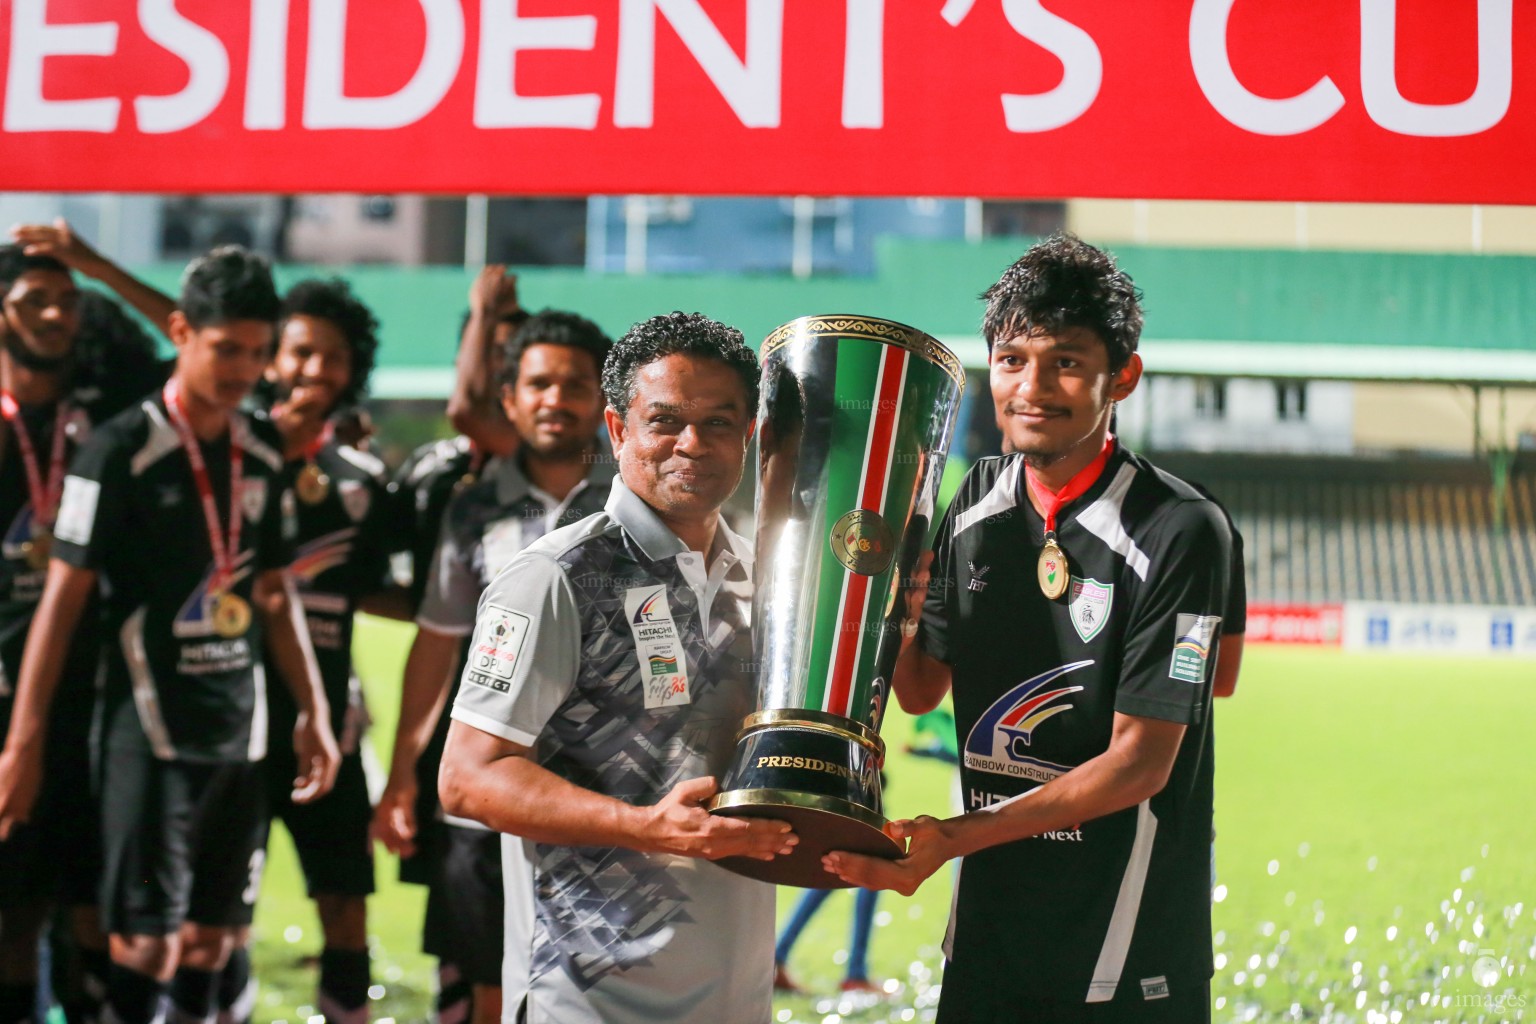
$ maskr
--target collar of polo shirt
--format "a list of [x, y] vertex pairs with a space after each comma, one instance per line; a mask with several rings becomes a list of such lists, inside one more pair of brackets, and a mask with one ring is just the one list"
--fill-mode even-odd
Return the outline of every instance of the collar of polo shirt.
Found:
[[[519, 459], [515, 456], [497, 459], [491, 469], [496, 482], [496, 496], [498, 504], [503, 507], [509, 507], [535, 494], [536, 489], [522, 469]], [[571, 494], [585, 486], [600, 487], [608, 485], [617, 478], [617, 466], [605, 429], [595, 437], [596, 448], [590, 457], [592, 461], [585, 479]]]
[[[614, 476], [605, 509], [608, 513], [638, 545], [647, 557], [654, 562], [684, 554], [689, 550], [658, 516], [652, 508], [624, 484], [621, 478]], [[732, 530], [722, 514], [719, 520], [708, 562], [712, 565], [717, 557], [727, 560], [727, 578], [751, 578], [752, 552], [747, 542]]]

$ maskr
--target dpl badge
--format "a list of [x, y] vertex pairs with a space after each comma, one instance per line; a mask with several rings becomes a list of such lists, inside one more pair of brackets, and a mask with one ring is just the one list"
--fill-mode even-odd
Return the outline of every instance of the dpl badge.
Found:
[[679, 634], [668, 604], [665, 585], [654, 585], [625, 590], [625, 614], [633, 636], [639, 665], [646, 710], [687, 704], [691, 702], [685, 659]]

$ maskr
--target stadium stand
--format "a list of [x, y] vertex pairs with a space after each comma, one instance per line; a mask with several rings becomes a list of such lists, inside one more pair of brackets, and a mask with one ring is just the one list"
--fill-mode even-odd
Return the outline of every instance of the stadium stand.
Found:
[[1487, 463], [1468, 459], [1399, 458], [1385, 459], [1218, 455], [1160, 452], [1151, 457], [1171, 472], [1204, 485], [1225, 504], [1244, 537], [1250, 600], [1286, 604], [1330, 604], [1358, 600], [1433, 604], [1536, 605], [1536, 465], [1518, 463], [1510, 475], [1502, 521], [1495, 514], [1496, 494]]

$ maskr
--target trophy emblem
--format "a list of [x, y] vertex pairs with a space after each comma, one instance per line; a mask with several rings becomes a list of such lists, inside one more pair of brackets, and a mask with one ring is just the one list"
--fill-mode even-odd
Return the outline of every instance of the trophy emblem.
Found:
[[789, 820], [801, 839], [793, 854], [768, 861], [729, 857], [717, 863], [742, 875], [777, 883], [823, 888], [846, 885], [821, 869], [821, 855], [833, 848], [896, 858], [903, 851], [884, 831], [880, 773], [885, 751], [879, 733], [900, 641], [900, 589], [925, 541], [964, 383], [963, 369], [953, 352], [922, 331], [892, 321], [857, 315], [803, 316], [773, 331], [761, 346], [762, 384], [759, 412], [753, 644], [758, 674], [758, 710], [743, 721], [730, 767], [709, 807], [713, 813]]

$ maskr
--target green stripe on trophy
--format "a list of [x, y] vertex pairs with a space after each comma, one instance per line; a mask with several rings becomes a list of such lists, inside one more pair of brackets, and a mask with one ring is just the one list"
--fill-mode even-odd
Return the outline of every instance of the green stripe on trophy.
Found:
[[[876, 388], [884, 345], [878, 342], [841, 338], [837, 350], [832, 439], [822, 503], [810, 538], [828, 549], [822, 553], [823, 564], [837, 565], [830, 551], [831, 528], [842, 515], [859, 507], [859, 487], [866, 458], [871, 422], [875, 409]], [[825, 701], [832, 654], [841, 631], [838, 614], [845, 571], [821, 573], [811, 631], [812, 643], [807, 669], [806, 708], [821, 709]]]

